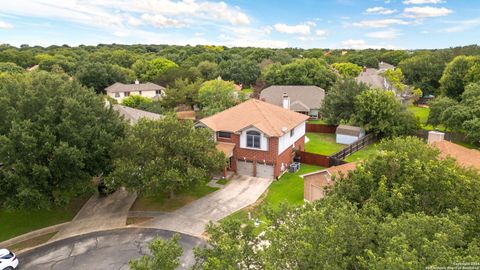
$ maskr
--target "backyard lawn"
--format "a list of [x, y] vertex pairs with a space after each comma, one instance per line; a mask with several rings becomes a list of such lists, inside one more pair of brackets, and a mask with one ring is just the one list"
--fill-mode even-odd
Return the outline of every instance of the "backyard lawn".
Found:
[[310, 141], [305, 144], [305, 151], [307, 152], [319, 154], [324, 155], [330, 155], [335, 153], [341, 150], [347, 146], [345, 145], [335, 143], [336, 137], [335, 139], [335, 134], [319, 133], [315, 133], [307, 132], [306, 135]]
[[84, 197], [73, 200], [70, 204], [65, 207], [61, 208], [60, 207], [49, 210], [15, 210], [11, 211], [0, 209], [0, 242], [22, 234], [46, 227], [58, 224], [72, 220], [73, 218], [89, 197]]
[[[413, 113], [415, 117], [419, 119], [421, 126], [422, 129], [427, 130], [433, 130], [436, 128], [431, 125], [427, 124], [428, 117], [430, 112], [430, 108], [426, 107], [420, 107], [412, 105], [407, 107], [407, 110]], [[442, 131], [446, 129], [444, 127], [440, 125], [441, 126], [435, 127]]]
[[261, 212], [262, 205], [267, 204], [274, 208], [278, 208], [282, 202], [288, 203], [289, 205], [298, 206], [302, 205], [304, 202], [304, 182], [300, 175], [323, 169], [323, 167], [305, 164], [301, 164], [301, 169], [295, 173], [286, 173], [278, 180], [273, 182], [268, 189], [266, 195], [262, 196], [261, 201], [253, 206], [241, 210], [225, 218], [226, 219], [238, 218], [246, 223], [248, 216], [248, 211], [252, 213], [253, 218], [259, 218], [260, 220], [264, 220], [263, 214]]
[[307, 123], [312, 124], [322, 124], [327, 125], [327, 122], [322, 119], [311, 119], [313, 120], [308, 120]]
[[167, 211], [165, 212], [173, 211], [214, 191], [219, 189], [205, 185], [201, 185], [199, 186], [177, 194], [176, 193], [174, 198], [169, 198], [169, 195], [165, 193], [147, 196], [142, 196], [137, 199], [130, 210], [133, 211]]
[[363, 160], [372, 155], [376, 153], [378, 149], [377, 150], [378, 145], [374, 143], [375, 144], [371, 144], [360, 150], [354, 153], [346, 158], [345, 161], [350, 162], [354, 162]]

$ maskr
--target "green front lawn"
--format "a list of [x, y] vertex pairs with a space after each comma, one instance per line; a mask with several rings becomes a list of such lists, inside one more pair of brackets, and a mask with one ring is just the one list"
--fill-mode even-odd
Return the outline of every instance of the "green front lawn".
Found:
[[261, 211], [261, 206], [267, 204], [274, 208], [278, 208], [282, 202], [295, 206], [301, 206], [304, 202], [304, 182], [300, 175], [323, 169], [323, 167], [315, 166], [313, 165], [301, 164], [301, 169], [295, 173], [286, 173], [278, 180], [273, 182], [267, 190], [266, 195], [264, 194], [255, 205], [241, 210], [225, 218], [226, 219], [239, 219], [246, 223], [248, 219], [248, 212], [251, 212], [253, 218], [259, 218], [260, 220], [264, 220], [263, 214]]
[[165, 212], [173, 211], [204, 196], [219, 189], [205, 185], [200, 185], [200, 186], [192, 188], [186, 191], [175, 194], [175, 198], [169, 198], [169, 194], [163, 193], [158, 194], [154, 195], [144, 196], [139, 196], [135, 202], [130, 210], [133, 211], [167, 211]]
[[341, 150], [347, 146], [345, 145], [335, 143], [336, 139], [335, 134], [319, 133], [315, 133], [307, 132], [306, 135], [310, 141], [305, 144], [305, 151], [307, 152], [324, 155], [328, 156], [333, 154]]
[[345, 161], [350, 162], [355, 162], [359, 161], [364, 160], [370, 156], [376, 153], [378, 149], [377, 150], [378, 146], [377, 144], [370, 144], [364, 148], [354, 153], [346, 158]]
[[14, 237], [23, 234], [39, 229], [50, 226], [66, 222], [72, 220], [73, 218], [83, 205], [87, 201], [89, 197], [83, 197], [73, 200], [70, 204], [65, 207], [60, 208], [60, 207], [49, 210], [17, 210], [9, 211], [4, 209], [0, 209], [0, 242]]

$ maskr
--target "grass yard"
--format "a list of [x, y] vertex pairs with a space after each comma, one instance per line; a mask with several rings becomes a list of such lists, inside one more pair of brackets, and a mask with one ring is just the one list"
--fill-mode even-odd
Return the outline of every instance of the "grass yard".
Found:
[[[426, 107], [420, 107], [412, 105], [407, 107], [407, 110], [413, 113], [415, 117], [419, 119], [421, 126], [422, 129], [427, 130], [435, 130], [435, 128], [431, 125], [427, 124], [428, 117], [430, 112], [430, 108]], [[444, 131], [445, 129], [444, 127], [440, 125], [441, 126], [436, 127], [439, 131]]]
[[327, 125], [327, 122], [322, 119], [316, 119], [312, 120], [308, 120], [307, 123], [312, 124], [322, 124]]
[[73, 200], [70, 204], [65, 207], [60, 208], [60, 207], [49, 210], [18, 210], [10, 211], [2, 209], [0, 211], [0, 242], [14, 237], [23, 234], [39, 229], [50, 226], [66, 222], [72, 220], [73, 218], [87, 200], [90, 198], [86, 196]]
[[322, 167], [312, 165], [302, 164], [300, 170], [295, 173], [285, 173], [278, 181], [274, 181], [267, 190], [266, 195], [264, 194], [255, 205], [238, 211], [227, 217], [224, 219], [239, 219], [245, 222], [248, 220], [248, 212], [251, 212], [253, 218], [259, 218], [260, 220], [264, 220], [263, 214], [261, 211], [261, 206], [267, 204], [274, 208], [278, 208], [282, 202], [295, 206], [301, 206], [304, 202], [304, 182], [300, 175], [323, 169]]
[[176, 193], [175, 197], [170, 199], [168, 194], [159, 194], [147, 196], [140, 196], [135, 202], [130, 210], [133, 211], [163, 211], [168, 212], [173, 211], [210, 193], [218, 190], [218, 188], [214, 188], [206, 185], [202, 185], [177, 194]]
[[319, 133], [315, 133], [307, 132], [306, 135], [310, 141], [305, 144], [305, 151], [307, 152], [319, 154], [324, 155], [330, 155], [335, 153], [341, 150], [347, 146], [345, 145], [335, 143], [336, 139], [335, 134]]
[[349, 156], [345, 159], [345, 161], [350, 162], [354, 162], [363, 160], [372, 155], [376, 153], [378, 149], [378, 145], [374, 143], [375, 144], [371, 144], [360, 150]]

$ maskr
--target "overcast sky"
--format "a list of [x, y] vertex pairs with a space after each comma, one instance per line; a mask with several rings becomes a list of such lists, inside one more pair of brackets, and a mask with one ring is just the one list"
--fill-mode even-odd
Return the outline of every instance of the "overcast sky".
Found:
[[7, 43], [18, 46], [22, 44], [47, 46], [52, 44], [93, 45], [100, 43], [143, 44], [170, 44], [189, 45], [206, 44], [232, 46], [326, 48], [397, 48], [401, 49], [440, 48], [478, 43], [480, 39], [480, 0], [303, 0], [288, 1], [247, 0], [215, 1], [185, 0], [181, 1], [167, 0], [0, 0], [0, 43]]

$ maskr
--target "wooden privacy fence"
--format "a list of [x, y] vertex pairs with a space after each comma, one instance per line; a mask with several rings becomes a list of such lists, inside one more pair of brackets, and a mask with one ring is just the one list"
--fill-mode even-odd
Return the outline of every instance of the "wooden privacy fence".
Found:
[[330, 160], [328, 156], [312, 153], [301, 151], [297, 153], [300, 157], [300, 162], [303, 163], [307, 164], [320, 166], [325, 167], [330, 167]]
[[373, 134], [369, 134], [365, 136], [354, 142], [343, 149], [334, 154], [330, 156], [332, 159], [343, 160], [347, 157], [361, 149], [372, 143], [376, 140], [375, 136]]
[[343, 149], [337, 152], [330, 156], [328, 156], [312, 153], [301, 151], [297, 153], [300, 157], [300, 162], [307, 164], [320, 166], [324, 167], [328, 167], [341, 165], [346, 163], [344, 159], [359, 150], [376, 141], [376, 137], [372, 134], [369, 134], [347, 146]]
[[334, 134], [336, 131], [337, 126], [335, 125], [314, 124], [313, 124], [307, 123], [306, 126], [306, 132], [325, 133]]

